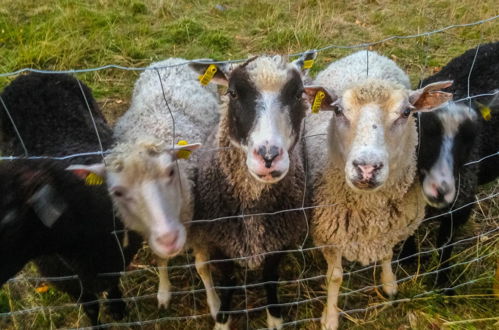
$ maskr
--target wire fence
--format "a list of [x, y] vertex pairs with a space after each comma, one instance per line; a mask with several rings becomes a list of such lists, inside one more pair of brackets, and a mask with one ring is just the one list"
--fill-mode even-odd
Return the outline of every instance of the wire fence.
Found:
[[[422, 234], [425, 247], [411, 256], [393, 258], [392, 263], [399, 275], [398, 284], [407, 285], [417, 282], [422, 292], [406, 293], [407, 297], [389, 300], [374, 295], [382, 285], [376, 283], [368, 273], [379, 271], [380, 265], [375, 264], [363, 267], [352, 263], [344, 272], [344, 286], [342, 294], [343, 304], [341, 314], [346, 318], [355, 319], [355, 315], [366, 315], [372, 311], [380, 311], [387, 307], [433, 299], [433, 295], [447, 289], [469, 288], [471, 294], [491, 296], [476, 285], [489, 285], [493, 280], [492, 270], [483, 272], [473, 272], [468, 276], [463, 273], [478, 264], [487, 265], [497, 256], [497, 246], [499, 242], [499, 213], [495, 210], [499, 186], [495, 184], [484, 196], [477, 196], [473, 202], [423, 219], [424, 223], [444, 215], [452, 214], [470, 205], [475, 205], [475, 214], [481, 225], [474, 229], [472, 234], [441, 247], [434, 246], [433, 239], [428, 238], [434, 230], [431, 226], [425, 226], [426, 234]], [[245, 292], [229, 313], [246, 319], [246, 328], [261, 328], [251, 323], [249, 314], [261, 311], [273, 306], [262, 302], [259, 296], [250, 291], [275, 283], [281, 287], [282, 301], [279, 305], [285, 310], [285, 328], [300, 328], [319, 323], [321, 309], [327, 297], [323, 285], [326, 279], [324, 263], [320, 257], [320, 251], [335, 245], [313, 246], [308, 238], [296, 248], [234, 258], [230, 261], [243, 261], [259, 256], [283, 254], [294, 267], [291, 271], [283, 272], [281, 281], [257, 281], [245, 268], [243, 285], [214, 287], [218, 290], [235, 289]], [[122, 322], [106, 322], [94, 328], [143, 328], [149, 326], [192, 321], [188, 327], [203, 328], [212, 321], [204, 300], [206, 291], [194, 274], [192, 258], [187, 254], [176, 258], [174, 263], [166, 267], [172, 274], [173, 294], [172, 311], [160, 312], [152, 311], [156, 297], [156, 272], [162, 268], [146, 264], [148, 257], [144, 257], [143, 262], [134, 269], [99, 274], [100, 277], [119, 276], [126, 291], [123, 300], [129, 304], [130, 316]], [[77, 319], [81, 318], [81, 303], [56, 300], [52, 302], [37, 298], [32, 298], [17, 304], [12, 304], [12, 310], [0, 313], [0, 321], [11, 320], [16, 328], [24, 328], [29, 323], [22, 323], [24, 318], [31, 315], [44, 315], [59, 311], [77, 311]], [[496, 24], [499, 15], [471, 23], [452, 25], [431, 31], [408, 36], [392, 36], [378, 41], [351, 45], [330, 45], [317, 49], [318, 52], [334, 49], [360, 49], [394, 40], [428, 37], [452, 29], [469, 27], [484, 24]], [[19, 291], [23, 294], [44, 282], [59, 282], [79, 280], [78, 276], [44, 277], [28, 271], [8, 280], [6, 286], [9, 292]], [[295, 213], [308, 223], [307, 211], [320, 208], [333, 208], [338, 204], [316, 205], [306, 206], [304, 197], [301, 207], [253, 214], [244, 214], [207, 219], [196, 219], [190, 222], [205, 223], [224, 220], [241, 221], [250, 217], [260, 217], [286, 213]], [[12, 76], [27, 72], [74, 74], [113, 69], [133, 71], [145, 71], [151, 67], [128, 67], [111, 64], [95, 68], [54, 71], [25, 68], [12, 72], [0, 73], [0, 77]], [[88, 156], [104, 156], [111, 151], [103, 149], [99, 138], [100, 150], [55, 157], [30, 154], [24, 145], [25, 156], [1, 156], [0, 160], [27, 159], [43, 159], [64, 160]], [[446, 246], [454, 246], [458, 252], [459, 260], [446, 267], [440, 269], [438, 263], [425, 259], [442, 250]], [[427, 278], [448, 270], [458, 275], [451, 288], [434, 288], [421, 284]], [[499, 86], [491, 86], [489, 93], [470, 95], [458, 101], [468, 101], [486, 96], [495, 96], [499, 94]], [[198, 59], [170, 66], [154, 67], [160, 80], [159, 70], [206, 60]], [[489, 158], [499, 156], [499, 150], [493, 154], [468, 162], [466, 166], [475, 165]], [[80, 84], [97, 136], [98, 131], [87, 99]], [[239, 63], [244, 59], [217, 61], [209, 63]], [[403, 261], [418, 259], [417, 265], [403, 266]], [[198, 152], [219, 152], [228, 148], [210, 148]], [[85, 304], [110, 302], [114, 300], [102, 298]], [[84, 320], [72, 323], [69, 327], [88, 324]], [[227, 259], [206, 261], [211, 264], [227, 261]], [[6, 104], [0, 99], [4, 111], [9, 114]], [[488, 212], [480, 207], [490, 203]], [[115, 228], [114, 234], [126, 232]], [[174, 124], [175, 120], [173, 113], [168, 109]], [[10, 116], [21, 142], [21, 136]], [[288, 56], [298, 56], [304, 53], [295, 53]], [[366, 299], [371, 300], [370, 304], [366, 307]], [[313, 136], [303, 136], [305, 140]]]

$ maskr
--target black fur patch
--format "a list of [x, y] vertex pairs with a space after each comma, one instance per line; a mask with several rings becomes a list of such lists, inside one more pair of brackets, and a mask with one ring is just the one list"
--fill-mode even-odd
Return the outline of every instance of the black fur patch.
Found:
[[300, 75], [297, 71], [293, 70], [290, 78], [281, 91], [280, 100], [283, 106], [288, 106], [289, 110], [290, 121], [292, 126], [293, 131], [293, 135], [295, 138], [294, 144], [299, 136], [301, 124], [305, 115], [306, 107], [304, 99], [302, 97], [304, 89], [302, 79]]
[[464, 164], [470, 161], [471, 152], [473, 148], [477, 134], [477, 124], [470, 120], [467, 120], [459, 125], [458, 131], [454, 139], [453, 150], [452, 150], [454, 161], [454, 169], [456, 175], [457, 171], [461, 169]]
[[256, 87], [250, 79], [244, 67], [237, 67], [232, 73], [229, 79], [229, 93], [233, 93], [234, 96], [231, 96], [229, 104], [228, 114], [230, 125], [230, 129], [229, 133], [232, 140], [238, 141], [241, 144], [247, 144], [248, 136], [251, 129], [253, 127], [256, 116], [256, 108], [257, 100], [260, 94]]
[[[418, 168], [421, 172], [430, 170], [437, 161], [439, 156], [441, 146], [443, 142], [443, 128], [441, 122], [436, 114], [432, 112], [420, 113], [418, 128], [420, 128], [419, 137], [420, 141], [418, 159]], [[424, 177], [421, 178], [423, 181]]]

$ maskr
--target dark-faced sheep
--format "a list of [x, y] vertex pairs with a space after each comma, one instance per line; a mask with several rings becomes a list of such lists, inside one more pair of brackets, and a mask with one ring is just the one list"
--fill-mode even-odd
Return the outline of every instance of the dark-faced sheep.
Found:
[[[499, 122], [499, 107], [496, 103], [497, 95], [482, 96], [471, 100], [462, 100], [469, 96], [498, 93], [499, 84], [499, 42], [479, 46], [450, 61], [440, 72], [424, 80], [423, 85], [442, 79], [454, 79], [454, 85], [446, 89], [454, 94], [454, 100], [461, 100], [457, 103], [452, 102], [431, 113], [423, 113], [419, 115], [420, 142], [418, 157], [418, 166], [424, 196], [429, 205], [426, 209], [427, 217], [434, 218], [441, 222], [437, 237], [437, 246], [442, 249], [436, 282], [439, 287], [448, 288], [451, 283], [449, 278], [454, 237], [459, 228], [467, 221], [471, 213], [478, 185], [490, 182], [499, 176]], [[405, 243], [400, 256], [403, 259], [417, 252], [414, 236], [411, 236]], [[485, 106], [491, 111], [491, 117], [484, 117], [482, 112]], [[405, 262], [410, 262], [414, 258], [407, 258]], [[453, 293], [451, 289], [446, 293]]]
[[[239, 65], [219, 65], [213, 81], [229, 87], [220, 109], [221, 115], [220, 123], [206, 143], [207, 147], [218, 149], [214, 152], [204, 153], [200, 156], [198, 182], [196, 188], [195, 220], [192, 225], [191, 243], [194, 249], [198, 271], [207, 289], [210, 310], [216, 321], [216, 328], [228, 330], [231, 300], [234, 288], [224, 290], [221, 303], [213, 288], [213, 283], [206, 263], [214, 259], [228, 259], [215, 265], [222, 272], [222, 286], [235, 286], [234, 259], [240, 265], [252, 270], [263, 269], [263, 279], [267, 295], [267, 327], [281, 329], [282, 319], [277, 294], [278, 266], [283, 253], [276, 253], [304, 242], [307, 226], [306, 219], [301, 212], [277, 212], [282, 210], [298, 208], [302, 205], [304, 186], [304, 173], [300, 137], [303, 119], [308, 106], [303, 93], [302, 73], [303, 60], [315, 58], [315, 52], [309, 52], [293, 63], [287, 63], [287, 58], [278, 56], [261, 56], [252, 58]], [[208, 64], [194, 64], [201, 74], [208, 68]]]

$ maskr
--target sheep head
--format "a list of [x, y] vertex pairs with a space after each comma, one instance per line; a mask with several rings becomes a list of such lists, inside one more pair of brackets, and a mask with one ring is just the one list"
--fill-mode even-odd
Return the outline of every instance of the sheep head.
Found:
[[439, 82], [418, 90], [411, 91], [393, 82], [376, 79], [368, 79], [347, 89], [340, 96], [320, 86], [305, 87], [310, 99], [319, 89], [327, 94], [321, 107], [324, 110], [331, 110], [335, 112], [330, 125], [330, 146], [331, 154], [335, 163], [340, 166], [344, 166], [346, 181], [351, 188], [357, 191], [375, 191], [380, 188], [386, 183], [390, 172], [402, 163], [407, 163], [406, 157], [413, 157], [416, 140], [411, 143], [411, 134], [416, 134], [414, 120], [411, 114], [417, 111], [429, 111], [450, 99], [452, 94], [441, 92], [437, 90], [449, 86], [451, 82]]
[[448, 207], [456, 197], [459, 175], [465, 163], [469, 162], [478, 132], [478, 124], [476, 112], [464, 104], [450, 102], [435, 111], [421, 114], [419, 118], [420, 136], [420, 141], [418, 159], [418, 167], [422, 184], [423, 195], [428, 204], [436, 208]]
[[[228, 104], [226, 116], [229, 124], [229, 137], [232, 145], [241, 150], [246, 156], [246, 165], [249, 172], [256, 180], [265, 183], [276, 183], [285, 177], [290, 167], [290, 161], [289, 154], [299, 139], [303, 120], [308, 106], [304, 96], [303, 79], [308, 69], [304, 68], [304, 61], [315, 58], [316, 53], [312, 51], [306, 53], [296, 61], [289, 63], [286, 57], [278, 56], [262, 56], [254, 57], [239, 65], [219, 65], [213, 80], [218, 83], [227, 86]], [[194, 63], [192, 67], [202, 74], [209, 64]]]
[[187, 220], [183, 208], [190, 203], [191, 195], [184, 172], [177, 162], [177, 155], [179, 150], [192, 151], [198, 148], [201, 144], [193, 144], [172, 147], [161, 141], [154, 139], [145, 139], [132, 144], [121, 144], [115, 147], [106, 158], [106, 164], [82, 165], [72, 165], [68, 169], [76, 172], [87, 171], [95, 173], [105, 178], [108, 190], [121, 217], [127, 227], [140, 233], [146, 237], [153, 252], [160, 257], [164, 258], [174, 256], [183, 249], [186, 239], [186, 230], [183, 222]]

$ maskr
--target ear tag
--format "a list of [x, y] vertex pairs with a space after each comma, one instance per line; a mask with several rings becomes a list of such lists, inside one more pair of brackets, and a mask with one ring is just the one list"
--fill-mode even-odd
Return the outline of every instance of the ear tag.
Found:
[[491, 114], [491, 108], [487, 106], [482, 106], [480, 109], [481, 114], [484, 119], [484, 120], [488, 121], [491, 120], [492, 115]]
[[58, 194], [54, 188], [48, 184], [46, 184], [32, 195], [28, 202], [32, 207], [34, 211], [37, 215], [41, 221], [46, 227], [51, 228], [56, 222], [67, 208], [67, 205], [62, 197]]
[[39, 294], [48, 292], [50, 288], [48, 284], [46, 283], [44, 283], [39, 286], [35, 288], [35, 292], [39, 293], [41, 293]]
[[212, 64], [210, 64], [204, 73], [204, 74], [199, 76], [198, 78], [201, 84], [205, 86], [206, 85], [209, 83], [214, 76], [217, 71], [217, 69], [216, 65]]
[[315, 60], [313, 59], [309, 59], [311, 60], [305, 60], [303, 63], [303, 69], [309, 69], [313, 67], [314, 63]]
[[85, 181], [85, 185], [93, 186], [94, 185], [102, 185], [104, 181], [102, 177], [94, 173], [90, 173], [86, 176]]
[[325, 97], [325, 92], [321, 91], [318, 91], [315, 96], [314, 99], [311, 109], [313, 111], [311, 112], [315, 114], [319, 113], [322, 103], [322, 102]]
[[[188, 159], [190, 156], [192, 152], [188, 150], [178, 150], [177, 153], [177, 158], [182, 159]], [[181, 146], [189, 144], [188, 143], [188, 142], [184, 140], [179, 140], [177, 144], [177, 145]]]

